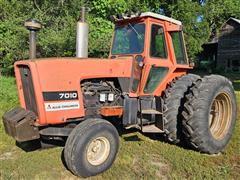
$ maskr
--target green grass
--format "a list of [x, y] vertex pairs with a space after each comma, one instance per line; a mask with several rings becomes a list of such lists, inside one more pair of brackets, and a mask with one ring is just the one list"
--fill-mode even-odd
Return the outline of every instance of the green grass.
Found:
[[[239, 115], [233, 136], [224, 153], [216, 156], [211, 156], [186, 149], [157, 140], [160, 137], [150, 138], [145, 136], [138, 132], [132, 132], [123, 134], [120, 139], [120, 150], [116, 160], [112, 167], [104, 173], [89, 179], [162, 179], [166, 178], [175, 179], [240, 179], [240, 117]], [[0, 179], [78, 179], [67, 170], [66, 170], [61, 160], [62, 147], [55, 148], [30, 152], [26, 152], [17, 147], [14, 140], [5, 134], [1, 119], [0, 124]], [[14, 78], [9, 78], [3, 77], [0, 81], [0, 118], [4, 112], [18, 105], [18, 101]], [[240, 90], [236, 92], [238, 99], [238, 110], [240, 110]], [[239, 89], [239, 80], [234, 80], [234, 85]]]

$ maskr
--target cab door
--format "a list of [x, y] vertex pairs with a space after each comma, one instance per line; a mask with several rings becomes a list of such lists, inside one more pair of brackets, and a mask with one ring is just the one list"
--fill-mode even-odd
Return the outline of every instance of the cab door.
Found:
[[166, 81], [167, 75], [172, 71], [173, 65], [171, 58], [169, 55], [170, 54], [168, 50], [167, 41], [167, 32], [165, 31], [164, 24], [156, 23], [151, 21], [150, 25], [150, 29], [149, 46], [148, 56], [144, 71], [145, 73], [142, 78], [143, 80], [143, 85], [141, 88], [141, 95], [153, 95], [156, 90], [162, 82]]

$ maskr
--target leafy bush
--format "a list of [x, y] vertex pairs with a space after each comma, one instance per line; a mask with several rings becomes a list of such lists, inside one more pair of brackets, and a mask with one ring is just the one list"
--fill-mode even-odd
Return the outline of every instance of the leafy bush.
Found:
[[137, 10], [157, 12], [168, 16], [176, 18], [182, 21], [184, 25], [185, 38], [189, 56], [192, 57], [201, 50], [201, 45], [206, 42], [211, 34], [216, 32], [221, 25], [229, 16], [240, 17], [240, 6], [237, 6], [239, 0], [227, 0], [223, 2], [219, 0], [213, 2], [209, 1], [192, 1], [188, 0], [178, 1], [170, 1], [162, 0], [158, 1], [152, 0], [94, 0], [90, 1], [78, 0], [60, 0], [56, 1], [40, 0], [0, 0], [0, 72], [6, 75], [11, 75], [13, 72], [13, 64], [16, 60], [28, 58], [28, 31], [24, 28], [23, 24], [26, 19], [34, 18], [43, 23], [43, 28], [38, 34], [37, 57], [68, 56], [75, 56], [75, 51], [76, 23], [79, 18], [80, 10], [81, 6], [83, 5], [91, 8], [88, 20], [90, 28], [89, 41], [89, 57], [104, 57], [108, 56], [113, 27], [113, 25], [108, 18], [111, 14], [121, 13], [127, 10]]

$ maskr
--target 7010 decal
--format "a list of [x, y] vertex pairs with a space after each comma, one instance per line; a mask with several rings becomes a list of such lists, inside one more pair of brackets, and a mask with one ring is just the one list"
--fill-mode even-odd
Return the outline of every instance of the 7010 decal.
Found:
[[59, 93], [60, 99], [70, 99], [77, 98], [77, 93], [75, 92], [71, 93], [73, 92], [69, 93]]
[[56, 91], [52, 92], [43, 92], [43, 95], [44, 101], [50, 101], [65, 100], [76, 100], [78, 99], [78, 95], [77, 91]]

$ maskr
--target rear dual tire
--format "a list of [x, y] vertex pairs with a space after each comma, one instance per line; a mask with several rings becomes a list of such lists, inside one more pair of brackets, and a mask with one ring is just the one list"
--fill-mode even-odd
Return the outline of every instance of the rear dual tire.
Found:
[[189, 74], [182, 76], [170, 83], [164, 93], [163, 100], [163, 116], [165, 131], [165, 136], [167, 141], [173, 144], [175, 144], [179, 143], [182, 139], [182, 116], [183, 106], [186, 100], [185, 95], [188, 94], [190, 88], [196, 80], [200, 78], [200, 76], [193, 74]]
[[186, 141], [189, 145], [198, 151], [211, 154], [215, 154], [223, 151], [229, 140], [233, 132], [233, 129], [236, 121], [237, 107], [236, 98], [233, 87], [230, 81], [226, 78], [222, 76], [216, 75], [210, 75], [212, 76], [207, 76], [198, 80], [190, 90], [189, 94], [187, 96], [187, 100], [184, 105], [183, 118], [183, 134], [185, 135]]
[[225, 77], [217, 75], [206, 76], [202, 78], [196, 75], [189, 74], [181, 77], [171, 83], [165, 91], [163, 99], [163, 117], [165, 128], [165, 135], [167, 140], [171, 143], [175, 144], [182, 141], [198, 151], [211, 154], [215, 154], [223, 151], [229, 140], [232, 134], [236, 119], [237, 109], [237, 105], [233, 87], [230, 81]]

